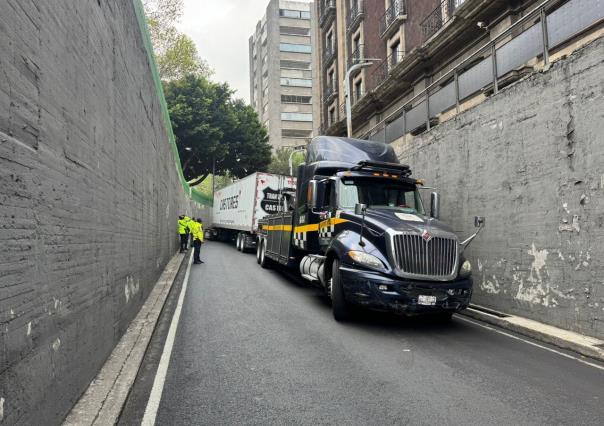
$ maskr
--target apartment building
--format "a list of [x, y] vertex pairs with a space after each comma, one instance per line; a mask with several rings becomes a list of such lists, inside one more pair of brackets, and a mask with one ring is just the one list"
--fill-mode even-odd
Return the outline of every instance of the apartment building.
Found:
[[257, 24], [255, 33], [249, 38], [250, 76], [250, 95], [251, 103], [269, 132], [269, 141], [273, 148], [301, 146], [309, 142], [312, 137], [318, 134], [319, 121], [319, 89], [316, 62], [318, 53], [315, 47], [316, 21], [315, 9], [312, 3], [300, 1], [278, 0], [271, 0], [262, 19]]
[[345, 92], [346, 73], [354, 64], [363, 63], [367, 66], [350, 74], [353, 136], [391, 143], [403, 137], [420, 133], [485, 99], [533, 70], [548, 66], [551, 55], [562, 55], [602, 30], [604, 18], [604, 3], [600, 0], [497, 0], [486, 2], [482, 0], [318, 0], [315, 5], [319, 21], [318, 36], [321, 58], [319, 75], [321, 90], [321, 130], [323, 134], [346, 135]]

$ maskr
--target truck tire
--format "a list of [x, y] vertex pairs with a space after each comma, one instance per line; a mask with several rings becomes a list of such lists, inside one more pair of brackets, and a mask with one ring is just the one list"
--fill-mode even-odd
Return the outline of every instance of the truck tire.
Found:
[[333, 315], [335, 320], [341, 322], [347, 321], [351, 315], [351, 309], [348, 303], [345, 299], [345, 297], [340, 275], [340, 260], [334, 259], [332, 266], [331, 289], [332, 309]]
[[271, 264], [270, 266], [271, 261], [266, 256], [266, 243], [263, 241], [261, 245], [261, 249], [259, 263], [262, 268], [266, 269], [270, 269]]
[[263, 242], [262, 239], [258, 239], [257, 243], [256, 258], [258, 264], [260, 264], [261, 250]]
[[237, 250], [241, 252], [243, 250], [241, 249], [242, 243], [241, 245], [242, 239], [242, 234], [240, 233], [238, 233], [237, 236], [236, 244]]

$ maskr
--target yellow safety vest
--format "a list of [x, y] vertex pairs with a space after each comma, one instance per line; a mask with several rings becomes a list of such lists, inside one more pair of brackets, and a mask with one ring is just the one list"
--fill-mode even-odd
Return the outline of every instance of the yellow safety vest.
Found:
[[186, 218], [184, 219], [179, 219], [178, 222], [178, 233], [182, 235], [186, 234], [187, 232], [188, 227], [189, 223]]
[[202, 224], [194, 221], [192, 221], [190, 227], [194, 240], [204, 241], [203, 228]]

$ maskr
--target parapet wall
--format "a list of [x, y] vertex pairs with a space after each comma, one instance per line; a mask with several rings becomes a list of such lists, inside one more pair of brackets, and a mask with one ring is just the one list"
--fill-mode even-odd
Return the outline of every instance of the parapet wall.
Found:
[[30, 2], [11, 0], [0, 2], [0, 424], [59, 424], [98, 371], [142, 305], [167, 262], [177, 251], [176, 219], [179, 212], [206, 216], [209, 208], [192, 203], [183, 185], [165, 124], [156, 82], [150, 70], [150, 63], [140, 22], [140, 9], [130, 1]]
[[474, 267], [475, 288], [474, 303], [483, 305], [596, 337], [604, 337], [604, 87], [604, 39], [600, 38], [554, 64], [549, 71], [532, 75], [503, 90], [483, 103], [411, 140], [397, 141], [395, 147], [401, 160], [410, 164], [416, 176], [426, 178], [429, 185], [439, 189], [442, 196], [442, 219], [450, 223], [461, 237], [473, 233], [473, 215], [486, 216], [486, 228], [467, 251]]

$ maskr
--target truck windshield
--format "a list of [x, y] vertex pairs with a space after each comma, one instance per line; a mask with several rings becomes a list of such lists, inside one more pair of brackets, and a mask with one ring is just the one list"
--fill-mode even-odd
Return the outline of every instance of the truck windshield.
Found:
[[338, 204], [340, 208], [347, 209], [353, 209], [357, 203], [361, 203], [365, 204], [370, 208], [385, 208], [390, 209], [403, 210], [409, 213], [425, 214], [419, 192], [415, 186], [406, 183], [383, 180], [371, 179], [344, 179], [339, 181], [338, 200]]

